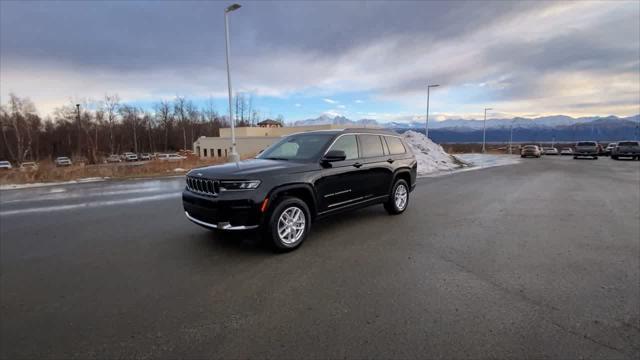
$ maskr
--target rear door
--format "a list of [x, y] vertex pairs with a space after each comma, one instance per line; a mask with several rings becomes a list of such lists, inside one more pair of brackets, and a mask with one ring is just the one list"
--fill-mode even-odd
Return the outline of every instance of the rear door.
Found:
[[371, 134], [358, 134], [358, 140], [360, 151], [360, 160], [364, 171], [362, 181], [363, 198], [365, 199], [387, 195], [393, 173], [392, 163], [388, 161], [390, 156], [383, 138], [379, 135]]

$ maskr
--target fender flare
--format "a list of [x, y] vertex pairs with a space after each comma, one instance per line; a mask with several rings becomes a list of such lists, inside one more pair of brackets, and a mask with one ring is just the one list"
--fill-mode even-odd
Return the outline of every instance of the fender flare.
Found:
[[314, 217], [317, 213], [317, 204], [316, 195], [315, 191], [311, 185], [307, 183], [293, 183], [279, 186], [271, 190], [268, 195], [270, 203], [275, 199], [281, 194], [288, 191], [299, 191], [301, 190], [307, 192], [309, 196], [310, 204], [308, 203], [309, 209]]

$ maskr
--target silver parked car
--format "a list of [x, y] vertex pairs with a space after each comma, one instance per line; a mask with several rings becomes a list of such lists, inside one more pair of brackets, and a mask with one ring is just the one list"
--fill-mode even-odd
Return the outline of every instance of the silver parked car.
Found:
[[526, 145], [522, 148], [521, 153], [521, 157], [523, 158], [531, 156], [532, 157], [540, 158], [542, 154], [542, 153], [540, 149], [541, 148], [536, 145]]
[[559, 155], [559, 152], [557, 148], [553, 147], [546, 147], [542, 149], [544, 150], [543, 151], [544, 155]]
[[613, 149], [611, 154], [611, 158], [616, 160], [623, 157], [627, 157], [640, 160], [640, 142], [636, 141], [619, 141]]
[[598, 147], [598, 143], [594, 141], [581, 141], [576, 143], [574, 154], [574, 159], [581, 157], [590, 157], [597, 160], [599, 151]]

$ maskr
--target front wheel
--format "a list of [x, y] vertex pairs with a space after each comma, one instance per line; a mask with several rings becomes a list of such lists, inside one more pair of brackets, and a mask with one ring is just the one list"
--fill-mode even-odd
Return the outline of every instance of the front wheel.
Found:
[[298, 198], [294, 197], [285, 197], [274, 207], [270, 214], [264, 235], [266, 239], [270, 241], [276, 251], [283, 252], [292, 250], [298, 247], [305, 239], [310, 229], [311, 223], [311, 218], [309, 209], [305, 202]]
[[390, 215], [397, 215], [403, 213], [406, 209], [408, 205], [409, 201], [409, 187], [407, 182], [402, 179], [398, 179], [394, 184], [391, 190], [390, 196], [388, 201], [384, 203], [384, 207]]

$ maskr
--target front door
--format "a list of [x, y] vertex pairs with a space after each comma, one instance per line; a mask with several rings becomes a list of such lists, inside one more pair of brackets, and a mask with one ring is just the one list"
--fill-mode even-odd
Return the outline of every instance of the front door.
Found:
[[343, 161], [329, 163], [326, 168], [322, 170], [322, 177], [317, 180], [315, 185], [317, 192], [319, 208], [319, 212], [325, 212], [355, 203], [362, 199], [362, 176], [363, 170], [358, 158], [358, 143], [355, 135], [349, 134], [339, 136], [329, 150], [341, 150], [345, 152], [347, 158]]

